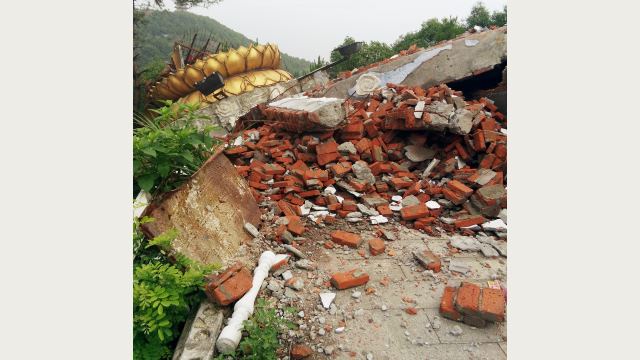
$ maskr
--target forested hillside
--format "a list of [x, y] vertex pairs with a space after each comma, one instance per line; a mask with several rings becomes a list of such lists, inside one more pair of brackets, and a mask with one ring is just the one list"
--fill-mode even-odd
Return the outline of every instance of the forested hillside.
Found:
[[[179, 40], [189, 43], [194, 33], [198, 33], [199, 39], [203, 40], [211, 34], [212, 39], [227, 46], [234, 47], [242, 45], [246, 46], [257, 41], [266, 42], [259, 39], [250, 39], [211, 18], [183, 11], [171, 11], [149, 11], [144, 18], [144, 23], [140, 29], [140, 44], [137, 43], [139, 56], [137, 60], [141, 69], [159, 61], [167, 61], [174, 41]], [[308, 71], [311, 62], [281, 53], [282, 67], [296, 76], [301, 75]]]

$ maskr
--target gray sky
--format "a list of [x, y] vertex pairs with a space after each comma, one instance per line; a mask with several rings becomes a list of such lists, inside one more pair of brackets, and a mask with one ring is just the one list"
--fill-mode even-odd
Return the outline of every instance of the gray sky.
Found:
[[[224, 0], [219, 4], [206, 8], [193, 8], [188, 11], [213, 18], [230, 28], [243, 34], [252, 40], [258, 38], [260, 43], [275, 42], [282, 51], [291, 55], [311, 60], [319, 55], [328, 60], [332, 49], [339, 45], [348, 34], [359, 41], [377, 40], [392, 43], [402, 34], [419, 29], [422, 22], [434, 17], [440, 18], [454, 16], [464, 20], [477, 0], [402, 0], [398, 1], [380, 0], [317, 0], [313, 1], [293, 0]], [[507, 0], [484, 0], [483, 2], [490, 11], [501, 10]], [[173, 2], [167, 0], [167, 8], [173, 9]]]

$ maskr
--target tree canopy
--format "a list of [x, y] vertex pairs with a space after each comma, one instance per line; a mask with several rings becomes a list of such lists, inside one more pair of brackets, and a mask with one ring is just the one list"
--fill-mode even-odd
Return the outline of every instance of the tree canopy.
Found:
[[[347, 60], [330, 69], [332, 76], [342, 71], [352, 70], [387, 58], [415, 44], [419, 47], [426, 48], [434, 45], [442, 41], [454, 38], [476, 25], [484, 27], [494, 26], [504, 26], [507, 22], [507, 8], [505, 4], [502, 11], [495, 11], [491, 13], [482, 2], [478, 2], [472, 8], [469, 16], [461, 21], [456, 17], [451, 17], [439, 19], [433, 17], [422, 23], [419, 30], [402, 35], [391, 45], [377, 41], [372, 41], [364, 43], [360, 51]], [[353, 43], [357, 41], [348, 35], [337, 47]], [[331, 63], [341, 58], [340, 53], [333, 51], [330, 56]], [[320, 57], [313, 68], [320, 67]]]

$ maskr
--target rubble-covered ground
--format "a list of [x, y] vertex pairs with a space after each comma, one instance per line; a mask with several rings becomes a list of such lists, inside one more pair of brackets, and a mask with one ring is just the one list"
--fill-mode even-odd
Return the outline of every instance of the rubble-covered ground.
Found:
[[[263, 120], [230, 136], [226, 153], [247, 181], [262, 212], [261, 232], [237, 254], [245, 264], [253, 266], [262, 250], [292, 254], [289, 262], [276, 270], [265, 280], [259, 296], [269, 298], [280, 310], [292, 305], [300, 311], [292, 317], [299, 327], [284, 334], [282, 358], [298, 358], [309, 353], [309, 358], [388, 359], [506, 359], [506, 323], [487, 322], [486, 327], [477, 328], [441, 317], [439, 306], [445, 286], [456, 286], [462, 281], [500, 289], [506, 297], [506, 119], [490, 100], [465, 101], [463, 95], [444, 86], [423, 89], [389, 85], [362, 100], [347, 100], [344, 110], [344, 124], [334, 125], [341, 112], [330, 99], [325, 102], [333, 107], [325, 111], [312, 98], [313, 106], [292, 108], [262, 105], [258, 116]], [[368, 282], [340, 291], [330, 280], [332, 275], [354, 269], [368, 276]], [[428, 270], [416, 260], [427, 249], [441, 262], [436, 270]], [[330, 118], [332, 129], [324, 128], [323, 118]]]
[[[298, 247], [304, 258], [292, 257], [287, 265], [276, 270], [265, 282], [260, 296], [269, 298], [280, 310], [292, 305], [300, 311], [293, 319], [300, 327], [283, 336], [283, 342], [288, 349], [297, 344], [307, 344], [315, 353], [309, 358], [364, 359], [368, 356], [374, 359], [506, 359], [506, 323], [491, 323], [481, 329], [443, 318], [437, 311], [445, 284], [462, 280], [480, 283], [496, 280], [506, 283], [506, 257], [487, 257], [477, 251], [460, 251], [450, 246], [451, 239], [476, 239], [459, 235], [434, 237], [396, 223], [373, 225], [362, 222], [357, 224], [340, 220], [335, 223], [309, 230], [303, 238], [297, 238]], [[371, 280], [365, 285], [338, 291], [329, 284], [330, 274], [352, 268], [362, 269], [369, 274]], [[330, 240], [330, 233], [337, 229], [358, 233], [365, 240], [358, 250], [343, 245], [326, 250], [324, 243]], [[438, 273], [426, 270], [417, 263], [412, 253], [427, 248], [442, 259], [442, 271]], [[384, 254], [371, 256], [366, 240], [376, 237], [379, 230], [387, 231], [395, 239], [385, 241], [386, 249]], [[277, 251], [286, 252], [279, 244], [260, 241], [248, 246], [252, 248], [271, 248]], [[335, 293], [335, 298], [327, 310], [322, 305], [320, 293]], [[450, 271], [450, 263], [469, 270], [466, 274]], [[291, 275], [302, 282], [298, 291], [296, 281], [291, 281], [285, 286], [285, 279]], [[416, 308], [416, 314], [407, 313], [408, 308]]]

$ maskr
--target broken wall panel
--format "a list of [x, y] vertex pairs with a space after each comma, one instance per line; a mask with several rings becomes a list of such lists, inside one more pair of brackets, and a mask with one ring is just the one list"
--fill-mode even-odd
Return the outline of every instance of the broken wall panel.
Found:
[[465, 78], [492, 68], [506, 60], [507, 54], [507, 27], [470, 34], [458, 38], [409, 55], [401, 56], [394, 60], [372, 68], [367, 71], [359, 73], [338, 82], [324, 92], [321, 96], [348, 98], [349, 90], [354, 88], [360, 77], [366, 74], [378, 74], [377, 78], [385, 78], [385, 75], [395, 73], [405, 73], [402, 69], [407, 69], [406, 76], [396, 83], [408, 86], [420, 86], [424, 88]]
[[148, 206], [143, 215], [153, 217], [155, 221], [142, 225], [142, 229], [147, 237], [152, 238], [174, 227], [180, 232], [172, 244], [174, 250], [191, 258], [206, 264], [217, 263], [225, 263], [235, 255], [240, 244], [251, 239], [244, 230], [244, 224], [248, 222], [257, 225], [260, 220], [260, 211], [248, 185], [228, 159], [222, 152], [221, 146], [190, 179], [177, 189], [165, 194]]

